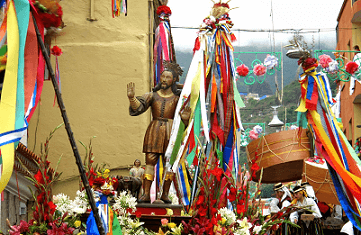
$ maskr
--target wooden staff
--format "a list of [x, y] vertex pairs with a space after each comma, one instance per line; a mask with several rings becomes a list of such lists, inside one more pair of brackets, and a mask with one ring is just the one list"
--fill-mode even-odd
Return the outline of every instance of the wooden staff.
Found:
[[59, 88], [58, 84], [56, 80], [55, 75], [50, 62], [50, 58], [47, 52], [43, 41], [36, 22], [35, 18], [33, 17], [34, 24], [37, 36], [38, 41], [43, 55], [45, 59], [46, 63], [56, 95], [57, 101], [60, 108], [63, 119], [68, 136], [74, 155], [82, 181], [86, 191], [89, 201], [98, 229], [98, 230], [101, 235], [105, 235], [105, 231], [102, 225], [102, 223], [98, 213], [98, 209], [96, 206], [94, 198], [85, 172], [74, 137], [70, 125], [67, 115], [62, 97]]

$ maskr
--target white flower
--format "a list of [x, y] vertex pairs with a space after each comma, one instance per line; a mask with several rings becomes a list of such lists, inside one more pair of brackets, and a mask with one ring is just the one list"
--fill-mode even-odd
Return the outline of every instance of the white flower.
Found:
[[263, 129], [261, 126], [257, 125], [253, 127], [253, 129], [257, 134], [261, 134]]
[[61, 193], [60, 194], [53, 196], [53, 201], [56, 206], [57, 206], [56, 209], [58, 211], [63, 215], [63, 214], [68, 213], [70, 217], [73, 214], [72, 209], [72, 200], [70, 200], [69, 196], [65, 195]]
[[252, 225], [252, 224], [248, 222], [247, 218], [246, 217], [242, 219], [244, 220], [237, 220], [237, 222], [242, 229], [246, 229], [248, 230]]
[[226, 219], [225, 225], [230, 225], [236, 221], [236, 216], [234, 212], [232, 212], [234, 211], [229, 209], [225, 207], [220, 209], [219, 208], [218, 213], [222, 218]]
[[278, 58], [273, 55], [270, 55], [268, 54], [264, 61], [264, 66], [268, 67], [267, 68], [267, 69], [271, 69], [278, 65]]
[[257, 234], [262, 230], [262, 226], [254, 226], [253, 231], [254, 234]]
[[108, 190], [113, 191], [114, 189], [112, 185], [107, 183], [106, 181], [101, 187], [102, 190]]
[[215, 17], [211, 15], [210, 17], [209, 17], [212, 22], [216, 22], [216, 18]]
[[179, 200], [176, 194], [175, 194], [171, 192], [170, 191], [169, 196], [170, 200], [171, 198], [172, 204], [178, 205], [179, 204]]
[[329, 67], [326, 68], [326, 71], [329, 73], [335, 73], [337, 72], [339, 68], [338, 66], [338, 62], [335, 60], [331, 60], [333, 61], [329, 63]]
[[84, 214], [86, 212], [87, 208], [85, 207], [74, 207], [73, 210], [74, 213], [77, 214]]

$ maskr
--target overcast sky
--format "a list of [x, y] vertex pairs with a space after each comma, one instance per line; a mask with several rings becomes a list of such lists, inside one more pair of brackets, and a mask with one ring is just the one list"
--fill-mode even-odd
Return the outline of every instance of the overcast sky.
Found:
[[[237, 31], [237, 29], [255, 30], [286, 29], [303, 29], [303, 31], [312, 29], [317, 31], [316, 33], [303, 34], [308, 43], [311, 43], [313, 36], [317, 50], [320, 43], [326, 43], [333, 47], [336, 47], [336, 34], [335, 29], [337, 25], [337, 19], [343, 0], [304, 0], [300, 1], [292, 0], [233, 0], [229, 2], [231, 8], [239, 7], [230, 11], [230, 17], [234, 24], [233, 29], [238, 41], [233, 44], [236, 46], [253, 46], [258, 47], [267, 45], [271, 48], [272, 33], [261, 33]], [[211, 0], [169, 0], [168, 6], [172, 9], [172, 15], [170, 19], [172, 28], [172, 33], [176, 49], [187, 51], [192, 49], [196, 36], [197, 30], [191, 29], [181, 29], [175, 27], [198, 27], [202, 22], [205, 17], [209, 15], [210, 10], [213, 4]], [[274, 36], [276, 44], [287, 44], [289, 39], [292, 38], [292, 33], [274, 33]], [[273, 19], [274, 25], [272, 25], [271, 9], [273, 9]], [[320, 33], [316, 30], [320, 29]]]

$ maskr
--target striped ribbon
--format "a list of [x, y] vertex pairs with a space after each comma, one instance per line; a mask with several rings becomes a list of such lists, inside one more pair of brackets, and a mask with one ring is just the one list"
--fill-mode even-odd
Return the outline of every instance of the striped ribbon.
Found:
[[[7, 68], [5, 72], [5, 76], [4, 80], [1, 100], [0, 107], [0, 133], [10, 132], [14, 130], [15, 126], [16, 114], [16, 101], [18, 72], [19, 52], [19, 29], [14, 6], [12, 1], [10, 1], [7, 16], [7, 26], [8, 48], [8, 53]], [[5, 145], [1, 146], [1, 150], [3, 163], [3, 171], [0, 180], [0, 192], [2, 192], [7, 184], [11, 176], [13, 168], [14, 162], [14, 140], [12, 143], [8, 143]]]
[[[30, 119], [40, 98], [43, 77], [38, 75], [44, 73], [44, 64], [41, 52], [38, 48], [35, 27], [30, 12], [30, 8], [34, 9], [34, 6], [26, 0], [19, 0], [15, 1], [10, 1], [4, 21], [6, 25], [3, 24], [0, 29], [1, 42], [7, 39], [8, 58], [6, 67], [1, 99], [0, 106], [0, 145], [2, 154], [3, 170], [0, 180], [0, 192], [3, 191], [11, 176], [14, 162], [14, 151], [18, 141], [26, 134], [26, 130]], [[39, 30], [43, 35], [43, 26], [39, 23]], [[37, 18], [37, 14], [34, 10], [35, 16], [33, 17]]]
[[[191, 189], [189, 185], [184, 185], [186, 182], [183, 163], [187, 160], [189, 164], [198, 163], [197, 155], [197, 149], [202, 148], [204, 144], [208, 146], [206, 156], [208, 158], [216, 158], [228, 175], [237, 178], [238, 172], [238, 159], [237, 155], [238, 151], [236, 144], [238, 139], [236, 130], [243, 129], [240, 118], [239, 107], [245, 107], [236, 87], [236, 83], [233, 53], [233, 47], [231, 43], [230, 29], [225, 25], [212, 31], [200, 32], [196, 41], [197, 45], [194, 51], [193, 59], [189, 69], [175, 113], [171, 134], [170, 141], [165, 154], [167, 159], [171, 159], [172, 169], [177, 175], [178, 184], [181, 189], [183, 203], [188, 206], [191, 202], [191, 196], [190, 192], [195, 192], [195, 188]], [[188, 125], [185, 129], [181, 128], [181, 122], [179, 112], [188, 99], [191, 112], [191, 118]], [[198, 143], [198, 139], [202, 134], [205, 138], [205, 143]], [[226, 198], [227, 191], [222, 192], [224, 198]], [[206, 104], [206, 100], [210, 100], [210, 104]]]
[[[331, 109], [330, 105], [333, 103], [327, 76], [324, 74], [312, 72], [312, 76], [303, 76], [300, 81], [303, 95], [300, 105], [296, 111], [307, 112], [306, 116], [309, 124], [314, 132], [316, 139], [316, 149], [320, 155], [324, 156], [327, 162], [332, 179], [340, 202], [347, 216], [354, 226], [360, 229], [360, 218], [361, 212], [360, 208], [361, 194], [361, 172], [359, 168], [361, 162], [352, 148], [344, 134], [337, 123], [337, 120]], [[315, 107], [306, 105], [307, 100], [312, 100], [311, 95], [316, 91], [319, 97]]]
[[171, 40], [171, 36], [169, 23], [166, 21], [161, 20], [155, 32], [154, 53], [154, 85], [158, 84], [160, 80], [160, 75], [164, 68], [163, 66], [163, 62], [164, 60], [168, 61], [172, 61], [174, 60], [172, 51]]

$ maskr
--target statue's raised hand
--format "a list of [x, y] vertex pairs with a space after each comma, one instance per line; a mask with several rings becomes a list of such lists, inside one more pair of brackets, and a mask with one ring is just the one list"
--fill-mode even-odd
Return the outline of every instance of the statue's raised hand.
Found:
[[131, 82], [127, 84], [127, 95], [129, 99], [134, 98], [135, 94], [135, 84], [132, 82]]

